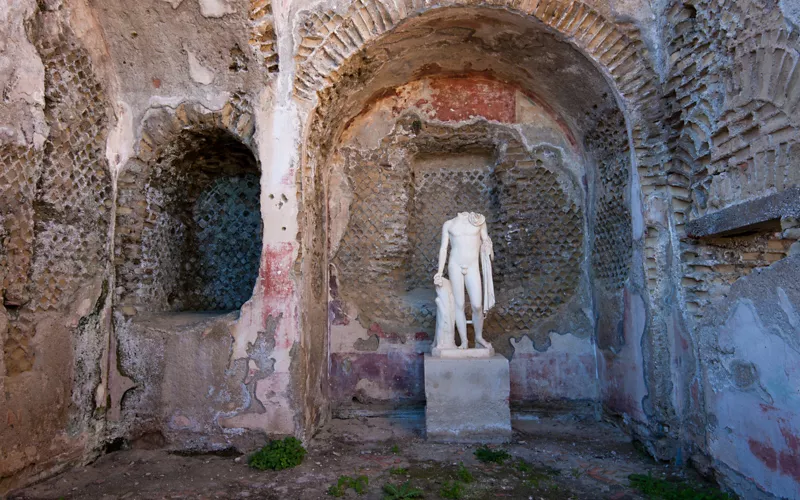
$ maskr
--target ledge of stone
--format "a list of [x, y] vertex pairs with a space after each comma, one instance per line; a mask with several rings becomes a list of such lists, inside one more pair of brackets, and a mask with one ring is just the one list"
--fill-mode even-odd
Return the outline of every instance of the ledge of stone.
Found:
[[788, 216], [800, 217], [800, 185], [785, 190], [781, 192], [738, 204], [701, 217], [687, 223], [686, 228], [687, 236], [691, 238], [716, 237], [730, 236], [754, 232], [780, 230], [780, 218]]

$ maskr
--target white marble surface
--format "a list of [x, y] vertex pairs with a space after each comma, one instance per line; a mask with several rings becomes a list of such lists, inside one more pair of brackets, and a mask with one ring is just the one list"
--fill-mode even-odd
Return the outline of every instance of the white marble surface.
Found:
[[[484, 216], [473, 212], [461, 212], [456, 217], [445, 222], [442, 228], [442, 235], [437, 272], [434, 277], [437, 296], [437, 312], [436, 331], [432, 353], [437, 357], [443, 352], [456, 348], [454, 330], [458, 330], [460, 341], [457, 349], [468, 351], [467, 334], [467, 324], [472, 323], [475, 333], [475, 342], [480, 348], [493, 351], [491, 344], [482, 337], [484, 316], [494, 305], [495, 301], [491, 263], [493, 259], [493, 248]], [[471, 313], [471, 322], [466, 321], [465, 305], [467, 296], [469, 298]], [[462, 355], [458, 358], [483, 357], [487, 355], [475, 353], [471, 355]], [[443, 276], [445, 263], [447, 263], [448, 279]], [[448, 246], [450, 250], [448, 259]]]

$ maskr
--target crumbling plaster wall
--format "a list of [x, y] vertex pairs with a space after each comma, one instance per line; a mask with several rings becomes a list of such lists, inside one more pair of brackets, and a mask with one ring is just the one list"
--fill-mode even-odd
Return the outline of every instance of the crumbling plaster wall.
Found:
[[665, 92], [671, 109], [670, 140], [672, 163], [669, 180], [674, 214], [675, 266], [681, 284], [676, 293], [685, 308], [684, 321], [673, 326], [682, 345], [672, 363], [674, 377], [685, 389], [680, 405], [692, 408], [685, 426], [688, 436], [739, 493], [748, 498], [764, 496], [794, 497], [800, 493], [797, 471], [800, 460], [796, 442], [798, 434], [795, 368], [798, 362], [791, 339], [797, 332], [793, 312], [799, 303], [789, 284], [798, 281], [797, 261], [791, 256], [800, 232], [793, 230], [800, 170], [797, 152], [797, 122], [800, 89], [797, 62], [800, 58], [796, 14], [789, 2], [736, 1], [669, 2], [662, 19], [669, 62]]
[[[787, 356], [783, 366], [794, 366], [790, 332], [795, 331], [797, 259], [787, 256], [797, 236], [788, 218], [778, 230], [733, 238], [698, 239], [685, 236], [684, 224], [741, 202], [796, 186], [797, 16], [796, 2], [703, 1], [695, 3], [586, 0], [581, 2], [524, 2], [506, 6], [539, 19], [588, 56], [609, 81], [625, 115], [630, 148], [630, 180], [631, 250], [628, 280], [620, 287], [610, 274], [591, 291], [597, 310], [622, 312], [594, 319], [600, 353], [600, 398], [611, 412], [620, 414], [660, 458], [707, 455], [741, 491], [748, 491], [742, 477], [752, 478], [760, 489], [789, 497], [796, 493], [797, 433], [794, 374], [773, 372], [775, 356], [760, 356], [754, 347]], [[328, 255], [328, 186], [308, 147], [329, 151], [337, 130], [318, 126], [328, 117], [358, 112], [371, 93], [355, 98], [357, 110], [344, 108], [332, 88], [345, 79], [338, 91], [357, 93], [359, 81], [386, 61], [362, 49], [401, 22], [441, 4], [364, 2], [156, 1], [135, 4], [97, 1], [88, 9], [78, 2], [43, 2], [47, 28], [80, 40], [79, 60], [90, 67], [75, 87], [96, 79], [106, 96], [91, 107], [107, 117], [86, 125], [99, 128], [107, 165], [95, 141], [80, 165], [99, 165], [101, 194], [141, 150], [143, 121], [155, 110], [174, 112], [186, 101], [199, 107], [199, 115], [214, 115], [239, 94], [248, 103], [254, 128], [252, 145], [261, 166], [262, 256], [255, 292], [238, 319], [218, 318], [213, 326], [173, 325], [185, 338], [165, 334], [161, 325], [142, 334], [178, 353], [200, 349], [213, 369], [207, 377], [220, 393], [220, 414], [167, 394], [164, 405], [176, 426], [161, 433], [184, 444], [209, 431], [219, 434], [197, 446], [222, 447], [245, 429], [281, 434], [309, 432], [328, 415]], [[36, 203], [49, 195], [35, 183], [46, 171], [51, 130], [80, 129], [81, 117], [58, 116], [58, 100], [44, 101], [55, 72], [25, 22], [38, 16], [35, 2], [20, 0], [0, 6], [2, 22], [0, 129], [4, 206], [3, 275], [4, 310], [0, 318], [0, 340], [6, 346], [14, 328], [37, 332], [31, 349], [16, 356], [19, 339], [0, 360], [1, 417], [10, 423], [0, 441], [15, 451], [1, 462], [2, 490], [82, 456], [97, 445], [103, 423], [86, 417], [110, 395], [112, 415], [132, 385], [146, 383], [151, 369], [142, 364], [140, 375], [116, 372], [117, 339], [109, 335], [114, 276], [104, 259], [69, 285], [83, 291], [22, 322], [18, 319], [40, 292], [28, 297], [28, 281], [45, 267], [57, 270], [70, 256], [52, 253], [64, 262], [38, 262], [29, 249], [44, 242], [51, 219], [37, 219]], [[198, 373], [190, 363], [162, 364], [155, 348], [152, 358], [172, 388]], [[107, 218], [89, 230], [70, 214], [96, 255], [114, 219], [112, 201]], [[527, 335], [514, 343], [515, 355], [541, 353]], [[588, 176], [597, 196], [588, 206], [617, 204]], [[68, 398], [80, 424], [63, 433]], [[748, 422], [724, 420], [736, 414], [728, 408], [747, 408]], [[29, 391], [32, 383], [43, 397], [35, 401], [12, 396]], [[62, 345], [89, 346], [67, 360]], [[34, 435], [52, 461], [38, 444], [22, 447], [21, 435]], [[36, 357], [29, 370], [9, 376], [31, 356]], [[602, 153], [587, 146], [588, 161], [602, 161]], [[88, 359], [86, 375], [63, 377], [76, 371]], [[105, 366], [111, 366], [108, 387], [103, 382]], [[55, 415], [56, 421], [40, 422], [42, 415]], [[134, 342], [120, 350], [135, 354]], [[102, 397], [90, 402], [98, 385]], [[58, 360], [47, 357], [58, 346]], [[201, 394], [199, 381], [191, 394]]]
[[[663, 184], [666, 151], [661, 124], [664, 110], [658, 100], [657, 79], [641, 33], [629, 25], [617, 25], [584, 3], [535, 3], [518, 8], [557, 32], [597, 64], [615, 90], [605, 95], [622, 102], [631, 147], [621, 153], [631, 155], [630, 185], [632, 262], [627, 290], [637, 307], [624, 309], [626, 320], [614, 323], [614, 336], [626, 324], [631, 325], [624, 356], [616, 356], [613, 365], [624, 383], [609, 384], [608, 409], [634, 423], [631, 429], [654, 445], [650, 450], [659, 457], [675, 456], [681, 426], [673, 420], [673, 392], [668, 362], [672, 344], [667, 322], [668, 311], [660, 306], [671, 290], [670, 271], [670, 219], [666, 209], [669, 200]], [[417, 67], [423, 76], [432, 69], [446, 73], [468, 58], [471, 68], [530, 85], [576, 130], [591, 130], [598, 120], [586, 103], [586, 92], [571, 94], [570, 78], [561, 78], [561, 98], [546, 84], [534, 80], [531, 73], [521, 76], [518, 68], [547, 67], [547, 61], [526, 65], [524, 52], [513, 53], [514, 64], [507, 66], [497, 40], [485, 44], [495, 55], [489, 60], [465, 44], [458, 49], [459, 57], [444, 58], [434, 50], [417, 50], [410, 65], [402, 56], [404, 48], [411, 51], [418, 39], [429, 38], [436, 22], [449, 23], [451, 40], [442, 40], [442, 46], [457, 44], [461, 22], [465, 33], [481, 24], [465, 22], [457, 10], [434, 9], [440, 5], [387, 5], [380, 2], [366, 2], [327, 11], [320, 7], [304, 13], [294, 92], [299, 99], [318, 103], [306, 143], [312, 150], [302, 175], [305, 197], [320, 206], [318, 195], [326, 188], [319, 172], [338, 132], [333, 123], [346, 124], [365, 104], [407, 80]], [[490, 16], [505, 17], [498, 25], [510, 31], [517, 29], [513, 16], [506, 16], [504, 9], [495, 9]], [[305, 212], [317, 234], [308, 240], [324, 242], [323, 221]], [[370, 86], [385, 67], [389, 77], [376, 86]], [[388, 45], [395, 42], [397, 50], [372, 41], [385, 34]], [[431, 9], [425, 15], [403, 24], [403, 18]], [[589, 85], [580, 86], [590, 94], [606, 84]], [[510, 37], [516, 40], [537, 38], [532, 32]], [[632, 395], [633, 405], [614, 405]], [[553, 57], [550, 62], [574, 59]], [[499, 41], [504, 31], [494, 29]], [[585, 77], [593, 72], [589, 70], [580, 73]], [[655, 236], [645, 239], [645, 231]], [[416, 62], [423, 59], [428, 66]]]
[[[291, 266], [297, 256], [296, 215], [294, 178], [285, 171], [297, 142], [282, 142], [278, 136], [293, 123], [275, 107], [279, 53], [275, 40], [275, 16], [268, 1], [181, 1], [132, 4], [98, 2], [93, 6], [104, 28], [120, 86], [118, 107], [120, 114], [112, 145], [119, 172], [120, 193], [145, 187], [140, 174], [181, 136], [226, 135], [241, 144], [235, 148], [249, 150], [260, 167], [260, 214], [263, 228], [257, 277], [251, 297], [236, 317], [205, 318], [197, 314], [149, 317], [163, 306], [134, 308], [121, 303], [115, 312], [116, 342], [121, 371], [114, 376], [110, 435], [133, 439], [159, 433], [170, 447], [208, 449], [238, 446], [248, 449], [268, 434], [294, 434], [302, 424], [296, 387], [297, 355], [299, 306]], [[118, 220], [117, 266], [127, 266], [132, 276], [148, 267], [136, 264], [136, 225], [130, 216], [141, 210], [135, 196], [120, 197]], [[196, 367], [182, 359], [194, 348], [204, 354]], [[184, 385], [198, 390], [171, 390]], [[125, 283], [136, 287], [136, 279]]]
[[332, 266], [331, 399], [338, 406], [353, 401], [390, 404], [423, 401], [421, 354], [430, 350], [435, 310], [430, 283], [436, 267], [442, 223], [459, 211], [474, 210], [486, 214], [495, 247], [494, 275], [498, 306], [485, 322], [486, 337], [512, 361], [512, 398], [515, 404], [567, 399], [596, 399], [596, 384], [591, 307], [584, 251], [585, 175], [581, 152], [560, 118], [517, 88], [479, 75], [426, 79], [406, 84], [372, 105], [348, 126], [331, 169], [328, 203]]
[[111, 173], [105, 155], [113, 89], [106, 70], [102, 36], [83, 2], [54, 2], [37, 3], [31, 2], [8, 2], [0, 8], [3, 29], [0, 61], [3, 101], [0, 146], [0, 198], [3, 209], [0, 218], [0, 268], [2, 303], [0, 310], [0, 344], [4, 348], [0, 365], [0, 413], [4, 422], [0, 430], [0, 492], [89, 458], [102, 442], [103, 418], [95, 409], [105, 407], [106, 354], [110, 329], [110, 274], [108, 255], [113, 202]]

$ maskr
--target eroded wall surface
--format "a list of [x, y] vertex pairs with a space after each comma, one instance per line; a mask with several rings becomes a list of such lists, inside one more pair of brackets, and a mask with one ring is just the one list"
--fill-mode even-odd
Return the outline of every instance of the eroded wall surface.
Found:
[[[591, 321], [583, 311], [590, 309], [584, 265], [585, 193], [581, 186], [585, 165], [558, 117], [513, 86], [483, 77], [466, 75], [458, 78], [435, 78], [414, 82], [396, 89], [393, 96], [377, 101], [348, 127], [338, 153], [341, 160], [333, 168], [329, 195], [332, 266], [331, 395], [333, 404], [423, 402], [422, 353], [429, 352], [435, 321], [432, 280], [437, 268], [442, 224], [463, 210], [485, 214], [496, 254], [493, 268], [497, 305], [485, 321], [485, 337], [512, 360], [513, 402], [558, 399], [594, 399], [596, 387], [593, 383], [595, 368]], [[517, 353], [511, 340], [535, 339], [538, 348]], [[543, 369], [534, 353], [541, 350], [550, 358]], [[577, 337], [578, 342], [557, 344], [562, 336]], [[552, 372], [535, 383], [531, 371], [543, 375]], [[574, 395], [567, 389], [581, 386], [582, 390]]]
[[4, 94], [0, 175], [0, 196], [2, 200], [0, 266], [2, 273], [0, 320], [0, 343], [4, 347], [0, 364], [0, 412], [3, 416], [0, 431], [0, 491], [85, 458], [98, 446], [102, 421], [93, 409], [105, 406], [103, 354], [108, 341], [110, 277], [107, 254], [113, 204], [111, 173], [104, 153], [109, 126], [109, 95], [102, 71], [98, 70], [85, 42], [97, 33], [75, 32], [69, 10], [58, 1], [39, 6], [31, 2], [14, 2], [3, 7], [3, 83]]
[[[797, 314], [798, 225], [792, 203], [776, 202], [798, 186], [798, 13], [793, 1], [710, 0], [682, 2], [603, 1], [495, 2], [489, 10], [457, 2], [176, 0], [139, 2], [14, 0], [0, 6], [0, 262], [3, 303], [0, 316], [0, 449], [0, 492], [90, 456], [116, 437], [175, 448], [254, 447], [268, 435], [308, 435], [328, 418], [331, 404], [421, 402], [421, 355], [431, 344], [430, 278], [440, 225], [449, 210], [476, 209], [488, 212], [498, 255], [498, 308], [486, 324], [496, 348], [511, 358], [513, 399], [521, 403], [591, 399], [626, 425], [654, 456], [710, 466], [743, 495], [798, 496]], [[240, 237], [236, 251], [220, 242], [260, 231], [260, 238]]]
[[[685, 305], [685, 321], [673, 320], [676, 341], [671, 366], [680, 406], [691, 409], [686, 420], [687, 437], [691, 437], [743, 496], [755, 498], [768, 492], [782, 498], [798, 496], [797, 406], [795, 373], [797, 364], [793, 342], [797, 332], [792, 313], [799, 303], [792, 284], [796, 281], [797, 261], [791, 254], [798, 236], [791, 201], [774, 212], [770, 207], [783, 197], [793, 200], [800, 173], [796, 152], [798, 137], [796, 121], [800, 90], [796, 65], [799, 55], [796, 13], [784, 2], [723, 1], [668, 5], [663, 19], [670, 61], [665, 97], [674, 112], [670, 140], [673, 158], [672, 203], [679, 260], [680, 298]], [[694, 56], [699, 49], [707, 55], [701, 58]]]

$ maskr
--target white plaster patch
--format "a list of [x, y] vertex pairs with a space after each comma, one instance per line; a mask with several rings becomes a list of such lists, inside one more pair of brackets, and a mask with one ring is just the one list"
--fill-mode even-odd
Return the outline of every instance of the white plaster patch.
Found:
[[733, 313], [720, 330], [719, 339], [720, 348], [726, 355], [723, 364], [729, 366], [734, 358], [753, 363], [758, 369], [761, 385], [774, 400], [776, 406], [790, 405], [796, 407], [800, 406], [800, 354], [784, 341], [781, 335], [765, 328], [752, 302], [748, 300], [740, 300]]
[[630, 189], [631, 195], [631, 211], [633, 240], [636, 241], [641, 239], [644, 235], [644, 229], [643, 208], [641, 200], [640, 184], [637, 167], [637, 159], [632, 151], [631, 156], [632, 163], [631, 174], [632, 177]]
[[780, 0], [779, 5], [784, 15], [787, 22], [792, 25], [796, 28], [800, 28], [800, 0]]
[[113, 170], [118, 170], [121, 166], [125, 164], [132, 154], [135, 142], [135, 136], [133, 124], [133, 116], [130, 108], [126, 102], [118, 101], [115, 106], [115, 110], [117, 121], [113, 128], [108, 135], [106, 147], [106, 157]]
[[510, 339], [510, 343], [514, 349], [514, 357], [524, 354], [533, 354], [536, 352], [532, 341], [528, 335], [523, 335], [519, 341], [513, 338]]
[[359, 340], [367, 340], [371, 334], [357, 322], [348, 312], [348, 315], [351, 319], [348, 325], [332, 325], [330, 335], [330, 346], [331, 352], [343, 353], [358, 352], [354, 347], [355, 342]]
[[709, 379], [710, 389], [707, 393], [709, 412], [717, 416], [718, 422], [709, 437], [709, 446], [713, 456], [730, 467], [781, 497], [793, 498], [797, 485], [790, 476], [767, 466], [757, 455], [758, 449], [769, 450], [774, 454], [793, 453], [785, 436], [797, 436], [800, 428], [799, 407], [800, 409], [800, 354], [785, 342], [779, 333], [764, 325], [754, 304], [749, 300], [740, 300], [729, 317], [719, 331], [719, 342], [724, 367], [729, 368], [734, 359], [755, 364], [761, 386], [774, 399], [771, 405], [765, 405], [758, 391], [743, 391], [726, 384], [725, 373]]
[[382, 387], [377, 383], [368, 379], [360, 379], [356, 385], [355, 389], [367, 397], [367, 398], [379, 400], [389, 400], [393, 399], [394, 395], [391, 390]]
[[193, 52], [187, 50], [190, 73], [191, 78], [196, 82], [204, 85], [208, 85], [212, 83], [214, 79], [214, 72], [201, 64], [199, 60]]
[[181, 4], [184, 1], [182, 0], [163, 0], [171, 5], [173, 9], [177, 9]]
[[786, 315], [791, 326], [796, 329], [800, 327], [800, 319], [792, 303], [785, 292], [781, 287], [777, 287], [777, 292], [779, 299], [781, 307]]
[[563, 351], [573, 353], [587, 353], [592, 351], [592, 344], [590, 338], [580, 338], [571, 333], [560, 334], [552, 330], [549, 334], [551, 346], [548, 350]]
[[225, 0], [198, 0], [200, 7], [201, 14], [205, 17], [210, 18], [219, 18], [232, 13], [236, 11], [233, 5]]

